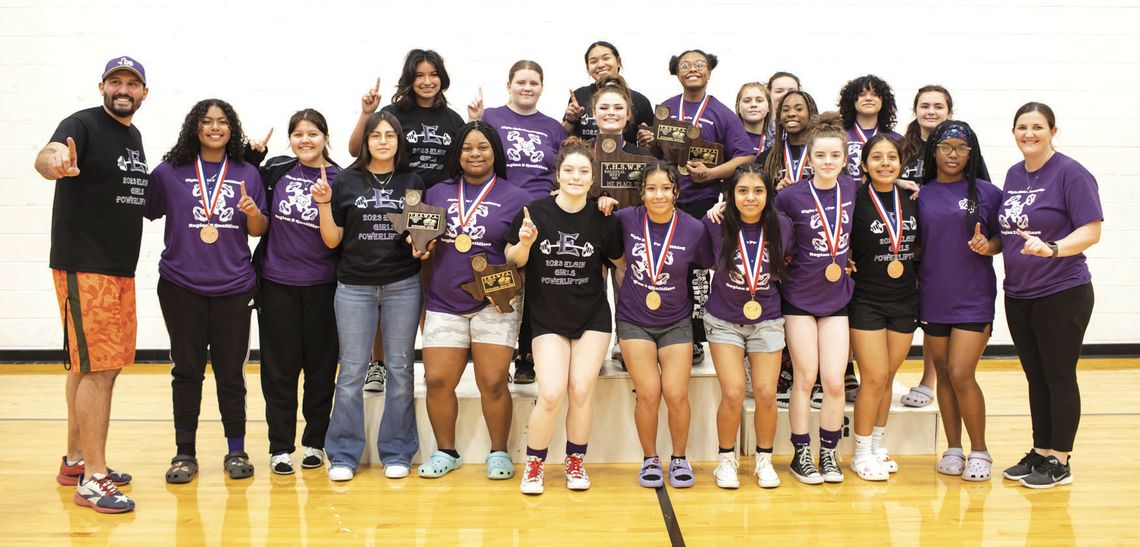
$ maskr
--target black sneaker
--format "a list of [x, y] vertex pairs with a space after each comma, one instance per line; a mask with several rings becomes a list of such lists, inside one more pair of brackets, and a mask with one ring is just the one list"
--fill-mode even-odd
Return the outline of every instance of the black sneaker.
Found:
[[1046, 460], [1046, 457], [1039, 454], [1035, 450], [1031, 449], [1018, 463], [1004, 470], [1003, 477], [1009, 480], [1020, 480], [1032, 474], [1035, 468]]
[[813, 388], [810, 399], [810, 404], [811, 408], [816, 409], [821, 409], [823, 403], [824, 397], [822, 387], [818, 382]]
[[365, 379], [363, 390], [372, 393], [383, 393], [384, 387], [386, 376], [386, 369], [382, 361], [372, 361], [369, 364]]
[[697, 366], [704, 362], [705, 356], [704, 348], [702, 343], [698, 343], [694, 342], [693, 346], [692, 355], [692, 365]]
[[856, 398], [860, 385], [855, 373], [853, 362], [848, 362], [844, 378], [845, 400], [848, 402], [854, 402]]
[[841, 483], [844, 479], [844, 475], [839, 463], [839, 456], [836, 449], [821, 448], [819, 457], [820, 469], [824, 481], [830, 483]]
[[796, 450], [790, 465], [790, 469], [794, 477], [801, 482], [810, 485], [817, 485], [824, 482], [824, 478], [816, 467], [811, 454], [810, 448], [806, 447], [801, 449]]
[[1020, 480], [1021, 485], [1029, 488], [1040, 489], [1046, 489], [1061, 485], [1067, 485], [1073, 482], [1070, 466], [1067, 464], [1061, 464], [1055, 456], [1047, 456], [1041, 463], [1036, 466], [1031, 474]]
[[791, 368], [783, 368], [782, 366], [777, 383], [776, 404], [778, 408], [788, 408], [790, 403], [791, 391], [793, 380], [793, 376]]
[[518, 384], [531, 384], [535, 382], [535, 372], [533, 360], [528, 356], [525, 358], [521, 356], [515, 359], [515, 371], [513, 377], [513, 383]]

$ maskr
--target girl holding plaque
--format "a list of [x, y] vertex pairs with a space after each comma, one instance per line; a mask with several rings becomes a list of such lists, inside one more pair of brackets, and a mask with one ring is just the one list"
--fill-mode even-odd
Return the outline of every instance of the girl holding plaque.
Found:
[[[992, 255], [1001, 251], [998, 217], [1002, 191], [977, 175], [981, 160], [976, 133], [963, 121], [947, 120], [933, 130], [922, 161], [927, 168], [921, 181], [923, 185], [918, 201], [923, 259], [919, 268], [920, 320], [937, 374], [937, 398], [948, 447], [937, 466], [938, 472], [972, 481], [989, 481], [992, 463], [985, 441], [985, 400], [975, 375], [978, 362], [991, 334], [997, 288]], [[972, 452], [967, 459], [962, 448], [962, 423], [970, 436]]]
[[739, 487], [738, 466], [735, 447], [745, 395], [745, 356], [750, 367], [755, 401], [756, 460], [754, 472], [761, 488], [779, 487], [780, 480], [771, 463], [777, 416], [776, 393], [782, 350], [785, 346], [784, 323], [776, 282], [785, 275], [784, 250], [792, 248], [793, 229], [790, 220], [775, 209], [775, 186], [758, 163], [739, 167], [725, 193], [726, 208], [720, 225], [709, 219], [704, 221], [717, 257], [708, 307], [704, 320], [714, 364], [721, 389], [721, 399], [717, 414], [719, 463], [714, 473], [718, 487], [734, 489]]
[[[607, 153], [614, 151], [605, 149], [605, 141], [610, 140], [616, 144], [618, 149], [627, 154], [650, 157], [650, 151], [637, 145], [636, 141], [628, 140], [622, 132], [631, 125], [633, 111], [631, 93], [622, 77], [618, 76], [605, 76], [598, 81], [598, 90], [592, 94], [591, 106], [599, 136], [586, 143], [593, 148], [596, 157], [600, 151]], [[592, 194], [612, 197], [618, 201], [618, 207], [625, 207], [641, 203], [641, 192], [634, 188], [611, 191], [603, 190], [599, 186]], [[600, 174], [595, 172], [595, 179], [600, 179]], [[644, 182], [645, 172], [640, 175]]]
[[269, 160], [260, 169], [266, 194], [270, 199], [270, 230], [262, 237], [253, 258], [259, 274], [261, 294], [258, 310], [261, 356], [261, 378], [268, 427], [271, 472], [292, 475], [294, 468], [290, 454], [295, 450], [298, 379], [303, 369], [305, 378], [302, 409], [306, 423], [302, 436], [304, 451], [300, 466], [307, 468], [320, 467], [324, 462], [324, 447], [332, 406], [339, 349], [334, 312], [334, 296], [336, 288], [337, 252], [324, 244], [319, 230], [319, 205], [313, 201], [310, 188], [318, 179], [334, 177], [341, 171], [328, 155], [328, 127], [324, 116], [316, 110], [305, 109], [295, 113], [289, 120], [288, 128], [290, 145], [295, 157], [280, 156]]
[[1073, 482], [1069, 460], [1080, 417], [1080, 393], [1075, 372], [1084, 334], [1092, 312], [1094, 297], [1091, 277], [1083, 252], [1098, 241], [1104, 216], [1094, 176], [1077, 162], [1052, 148], [1056, 125], [1053, 109], [1044, 104], [1031, 102], [1022, 106], [1014, 116], [1013, 136], [1025, 160], [1010, 167], [1005, 180], [1001, 229], [1005, 270], [1005, 309], [1010, 331], [1029, 385], [1033, 447], [1016, 466], [1006, 469], [1003, 476], [1031, 488], [1048, 488]]
[[[782, 307], [788, 346], [795, 370], [789, 411], [791, 438], [795, 451], [791, 466], [792, 474], [803, 483], [842, 482], [843, 474], [839, 465], [837, 447], [842, 432], [844, 405], [844, 374], [849, 348], [847, 305], [853, 292], [853, 282], [844, 269], [848, 262], [850, 237], [857, 184], [845, 174], [847, 141], [841, 118], [836, 112], [818, 115], [809, 130], [806, 145], [814, 176], [779, 192], [776, 201], [777, 208], [789, 217], [794, 226], [795, 238], [787, 253], [792, 259], [782, 286]], [[810, 453], [810, 398], [817, 372], [821, 380], [823, 399], [820, 415], [820, 453], [818, 469]], [[797, 95], [789, 94], [783, 102], [786, 106]]]
[[[597, 119], [597, 112], [592, 109], [595, 93], [604, 86], [604, 79], [619, 77], [622, 67], [621, 57], [615, 45], [605, 41], [597, 41], [588, 46], [584, 57], [588, 75], [594, 83], [574, 90], [571, 94], [562, 123], [567, 132], [582, 139], [591, 139], [596, 137], [600, 129]], [[627, 141], [637, 142], [637, 126], [641, 124], [649, 125], [653, 123], [653, 111], [651, 102], [642, 94], [630, 89], [628, 93], [630, 100], [629, 118], [634, 122], [622, 128], [622, 134]]]
[[863, 174], [861, 167], [862, 150], [868, 139], [882, 132], [897, 140], [901, 140], [902, 136], [893, 131], [896, 121], [896, 104], [893, 92], [888, 83], [874, 75], [865, 75], [849, 81], [841, 89], [838, 107], [848, 134], [848, 161], [847, 174], [860, 181]]
[[331, 188], [325, 174], [312, 187], [311, 194], [319, 209], [321, 237], [328, 248], [341, 248], [334, 303], [340, 354], [333, 409], [325, 443], [329, 461], [328, 477], [335, 482], [353, 479], [365, 446], [363, 387], [378, 326], [383, 323], [382, 337], [388, 382], [377, 442], [379, 456], [388, 478], [407, 477], [411, 459], [419, 448], [414, 407], [414, 344], [422, 303], [420, 261], [413, 257], [411, 247], [388, 219], [388, 213], [402, 213], [408, 190], [423, 191], [423, 180], [409, 167], [408, 148], [402, 126], [393, 114], [383, 111], [372, 114], [364, 125], [365, 144], [355, 162], [337, 176]]
[[735, 106], [735, 111], [742, 122], [754, 149], [754, 154], [758, 156], [770, 147], [771, 142], [767, 137], [767, 132], [772, 116], [771, 100], [767, 86], [758, 82], [752, 82], [742, 85], [737, 95]]
[[528, 194], [506, 179], [507, 162], [497, 132], [487, 123], [475, 121], [460, 127], [450, 153], [448, 169], [451, 179], [432, 187], [427, 193], [424, 203], [446, 209], [446, 231], [437, 241], [425, 274], [428, 279], [426, 314], [423, 332], [423, 356], [427, 389], [426, 405], [432, 425], [437, 448], [419, 468], [419, 477], [438, 478], [462, 466], [463, 460], [456, 448], [455, 427], [458, 411], [458, 400], [455, 392], [469, 357], [473, 360], [475, 377], [491, 442], [491, 451], [486, 458], [486, 476], [490, 479], [507, 479], [515, 475], [508, 444], [513, 408], [507, 381], [508, 370], [518, 333], [523, 303], [521, 294], [511, 313], [502, 313], [486, 301], [477, 301], [461, 287], [475, 279], [472, 258], [482, 254], [486, 264], [503, 264], [508, 228], [513, 218], [529, 200]]
[[238, 116], [229, 104], [216, 98], [197, 102], [184, 120], [178, 140], [151, 175], [146, 216], [152, 220], [166, 216], [163, 251], [159, 263], [158, 298], [171, 342], [173, 409], [177, 453], [165, 475], [168, 483], [189, 483], [197, 473], [196, 440], [206, 362], [211, 361], [218, 394], [218, 402], [228, 449], [222, 465], [231, 479], [250, 478], [255, 471], [243, 446], [246, 427], [246, 392], [244, 369], [249, 347], [250, 313], [257, 295], [256, 278], [247, 237], [264, 235], [268, 226], [264, 193], [257, 167], [242, 160], [245, 138]]
[[788, 92], [778, 104], [776, 120], [777, 129], [770, 148], [761, 154], [759, 160], [771, 180], [776, 181], [777, 191], [812, 175], [811, 163], [808, 158], [806, 145], [809, 125], [818, 112], [814, 99], [805, 91], [794, 90]]
[[857, 190], [852, 230], [851, 257], [853, 268], [854, 292], [849, 306], [851, 339], [862, 381], [854, 406], [855, 455], [850, 466], [862, 480], [882, 481], [898, 469], [897, 463], [890, 459], [884, 444], [894, 376], [910, 349], [918, 313], [917, 268], [919, 232], [918, 204], [895, 185], [901, 169], [899, 143], [885, 132], [870, 138], [862, 150], [862, 170], [871, 181]]
[[610, 340], [612, 329], [610, 310], [606, 296], [602, 264], [606, 259], [622, 266], [622, 240], [617, 220], [604, 214], [588, 195], [592, 180], [592, 152], [580, 141], [573, 137], [563, 144], [555, 164], [559, 183], [559, 194], [530, 203], [515, 219], [507, 233], [506, 259], [526, 269], [528, 298], [535, 337], [533, 342], [538, 388], [538, 400], [529, 420], [526, 465], [520, 487], [522, 493], [539, 494], [543, 492], [543, 470], [550, 440], [554, 433], [555, 420], [564, 398], [569, 399], [566, 421], [567, 439], [565, 465], [568, 489], [587, 490], [591, 484], [583, 465], [592, 422], [592, 393]]
[[664, 485], [664, 472], [657, 451], [658, 412], [663, 394], [667, 405], [672, 449], [669, 471], [670, 486], [681, 488], [692, 486], [695, 481], [691, 467], [685, 456], [691, 415], [688, 397], [688, 387], [691, 368], [692, 334], [690, 319], [692, 304], [687, 295], [686, 282], [689, 270], [712, 266], [712, 248], [701, 222], [674, 208], [679, 190], [679, 175], [671, 164], [658, 162], [647, 165], [641, 185], [643, 206], [622, 208], [614, 215], [620, 223], [627, 269], [616, 303], [616, 328], [625, 364], [636, 390], [635, 421], [644, 456], [638, 482], [642, 487], [656, 488]]

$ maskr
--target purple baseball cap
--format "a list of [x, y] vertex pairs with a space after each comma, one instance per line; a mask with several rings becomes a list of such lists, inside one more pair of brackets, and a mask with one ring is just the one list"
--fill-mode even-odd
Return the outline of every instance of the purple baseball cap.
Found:
[[104, 80], [112, 73], [119, 70], [127, 70], [137, 75], [142, 81], [145, 86], [146, 82], [145, 70], [142, 64], [130, 57], [124, 56], [110, 59], [106, 64], [102, 79]]

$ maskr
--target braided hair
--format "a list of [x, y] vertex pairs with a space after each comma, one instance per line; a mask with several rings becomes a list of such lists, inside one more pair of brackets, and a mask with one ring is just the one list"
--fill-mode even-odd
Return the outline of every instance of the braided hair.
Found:
[[935, 128], [923, 150], [923, 161], [926, 168], [920, 182], [924, 185], [935, 179], [937, 175], [937, 166], [935, 158], [937, 145], [946, 139], [949, 133], [964, 136], [964, 140], [971, 149], [964, 169], [963, 176], [967, 185], [967, 220], [966, 225], [967, 233], [972, 234], [980, 218], [977, 182], [982, 165], [980, 146], [976, 134], [966, 122], [955, 120], [946, 120]]
[[[780, 113], [784, 102], [790, 97], [796, 95], [802, 97], [807, 104], [809, 117], [818, 116], [818, 109], [812, 96], [803, 90], [795, 90], [787, 93], [775, 108], [776, 130], [774, 140], [764, 163], [763, 167], [769, 179], [775, 181], [780, 179], [780, 171], [785, 166], [784, 145], [787, 137]], [[806, 126], [810, 126], [810, 118], [804, 125], [807, 132]]]

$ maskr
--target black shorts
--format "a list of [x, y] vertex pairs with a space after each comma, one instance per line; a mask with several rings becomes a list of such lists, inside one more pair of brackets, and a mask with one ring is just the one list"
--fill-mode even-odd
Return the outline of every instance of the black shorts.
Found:
[[848, 306], [846, 305], [839, 309], [833, 312], [819, 315], [808, 312], [795, 306], [786, 300], [781, 300], [781, 309], [782, 315], [786, 316], [790, 315], [797, 316], [811, 316], [816, 318], [835, 317], [844, 317], [848, 316]]
[[868, 298], [853, 297], [848, 307], [850, 315], [849, 323], [850, 328], [871, 331], [887, 329], [896, 332], [909, 334], [915, 332], [917, 325], [918, 302], [916, 298], [895, 302], [884, 302]]
[[572, 331], [566, 331], [563, 329], [552, 328], [542, 324], [541, 317], [536, 317], [537, 313], [531, 317], [531, 324], [533, 339], [545, 334], [556, 334], [574, 340], [581, 338], [585, 331], [595, 331], [609, 333], [613, 333], [613, 328], [612, 319], [609, 306], [599, 306], [588, 320], [578, 328]]
[[971, 332], [984, 333], [987, 328], [991, 328], [992, 334], [992, 322], [955, 323], [951, 324], [945, 323], [936, 323], [920, 322], [922, 328], [926, 336], [943, 337], [949, 337], [951, 329], [957, 329]]

